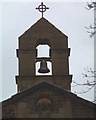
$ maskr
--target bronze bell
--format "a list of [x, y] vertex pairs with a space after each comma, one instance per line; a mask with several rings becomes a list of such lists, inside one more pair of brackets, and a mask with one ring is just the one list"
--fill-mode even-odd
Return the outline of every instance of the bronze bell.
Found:
[[41, 60], [40, 67], [41, 68], [37, 71], [40, 73], [49, 73], [51, 71], [47, 68], [47, 64], [46, 60]]

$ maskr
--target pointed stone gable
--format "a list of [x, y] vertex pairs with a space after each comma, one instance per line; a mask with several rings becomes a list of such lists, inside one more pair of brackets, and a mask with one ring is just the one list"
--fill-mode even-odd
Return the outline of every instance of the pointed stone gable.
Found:
[[[68, 37], [65, 35], [53, 25], [47, 20], [44, 18], [42, 18], [39, 20], [33, 25], [25, 32], [24, 33], [24, 34], [19, 37], [20, 41], [19, 40], [20, 44], [20, 49], [26, 49], [24, 48], [29, 49], [34, 49], [39, 43], [39, 39], [43, 39], [45, 40], [41, 42], [43, 43], [46, 42], [46, 40], [50, 47], [55, 49], [58, 48], [59, 45], [61, 50], [62, 49], [69, 47], [68, 46], [68, 40], [67, 42]], [[49, 42], [47, 41], [50, 40]], [[26, 46], [23, 45], [25, 44]]]

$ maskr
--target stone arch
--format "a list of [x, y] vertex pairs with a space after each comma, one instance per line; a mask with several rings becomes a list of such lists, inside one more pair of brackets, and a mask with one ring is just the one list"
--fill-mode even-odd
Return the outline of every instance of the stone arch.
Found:
[[47, 97], [42, 97], [38, 99], [36, 103], [36, 107], [38, 111], [49, 111], [47, 110], [51, 111], [53, 107], [53, 103], [51, 99]]
[[42, 45], [47, 44], [51, 49], [51, 44], [50, 40], [46, 38], [41, 38], [43, 39], [39, 39], [36, 41], [35, 48], [39, 45], [41, 44]]

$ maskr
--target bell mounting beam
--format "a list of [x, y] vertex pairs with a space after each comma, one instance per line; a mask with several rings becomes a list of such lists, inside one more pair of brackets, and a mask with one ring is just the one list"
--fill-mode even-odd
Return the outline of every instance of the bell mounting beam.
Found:
[[37, 59], [36, 57], [35, 62], [44, 60], [52, 62], [52, 60], [48, 57], [40, 57], [38, 58]]
[[43, 3], [42, 1], [40, 6], [39, 4], [39, 6], [35, 9], [37, 9], [42, 13], [42, 17], [43, 17], [43, 13], [48, 9], [50, 8], [48, 7], [46, 7]]

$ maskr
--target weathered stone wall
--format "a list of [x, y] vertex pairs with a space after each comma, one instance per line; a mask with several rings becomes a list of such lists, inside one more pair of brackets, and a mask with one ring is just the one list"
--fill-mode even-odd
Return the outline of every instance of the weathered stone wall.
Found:
[[94, 110], [95, 105], [91, 106], [90, 104], [85, 104], [85, 102], [82, 102], [82, 103], [78, 101], [78, 103], [75, 99], [71, 101], [73, 102], [71, 103], [72, 105], [72, 117], [75, 118], [94, 118], [95, 116], [94, 117], [95, 114], [95, 110], [94, 112], [95, 108]]
[[[13, 104], [6, 105], [5, 108], [3, 105], [3, 116], [5, 117], [7, 116], [8, 118], [13, 116], [10, 116], [10, 110], [13, 110], [14, 116], [14, 117], [19, 118], [41, 118], [39, 117], [44, 118], [42, 117], [57, 118], [72, 117], [71, 110], [71, 103], [69, 99], [67, 98], [66, 94], [62, 96], [63, 95], [59, 95], [56, 91], [49, 90], [45, 88], [41, 88], [39, 91], [39, 89], [36, 91], [32, 93], [29, 93], [21, 98]], [[51, 100], [52, 101], [52, 105], [51, 109], [45, 110], [38, 110], [39, 108], [37, 106], [37, 100], [41, 98], [47, 98]]]
[[[38, 90], [32, 91], [31, 91], [27, 93], [21, 97], [11, 103], [5, 105], [7, 106], [4, 106], [3, 104], [3, 116], [9, 118], [14, 116], [16, 118], [94, 118], [94, 107], [88, 102], [86, 105], [86, 101], [77, 99], [79, 98], [73, 98], [65, 92], [64, 93], [60, 92], [55, 89], [52, 90], [52, 87], [51, 89], [44, 87], [40, 88], [36, 89]], [[43, 98], [44, 100], [45, 98], [50, 100], [51, 102], [51, 107], [49, 107], [49, 104], [45, 101], [45, 106], [44, 108], [44, 104], [41, 104], [41, 102], [39, 107], [38, 106], [39, 101]], [[48, 107], [48, 109], [46, 108]], [[44, 101], [42, 102], [43, 103]], [[46, 106], [47, 104], [47, 107]]]
[[15, 103], [11, 103], [4, 105], [3, 103], [2, 106], [2, 118], [16, 118], [16, 114], [17, 110], [16, 105], [18, 103], [13, 102]]

